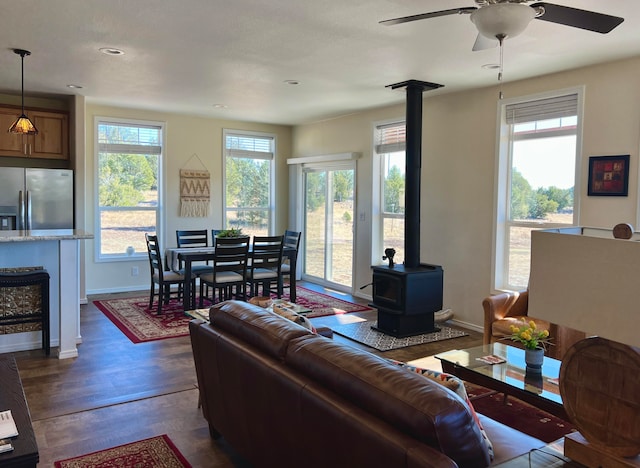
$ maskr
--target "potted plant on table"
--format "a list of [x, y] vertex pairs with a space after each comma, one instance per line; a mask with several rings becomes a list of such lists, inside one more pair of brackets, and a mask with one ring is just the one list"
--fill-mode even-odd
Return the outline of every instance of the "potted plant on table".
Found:
[[240, 228], [231, 228], [229, 229], [224, 229], [219, 231], [216, 235], [216, 237], [226, 238], [247, 237], [246, 235], [242, 233], [242, 229]]
[[537, 324], [532, 320], [528, 322], [523, 322], [521, 326], [511, 325], [511, 332], [512, 330], [511, 340], [521, 343], [525, 349], [525, 361], [528, 372], [536, 372], [540, 373], [544, 357], [544, 353], [547, 344], [550, 344], [548, 330], [537, 328]]

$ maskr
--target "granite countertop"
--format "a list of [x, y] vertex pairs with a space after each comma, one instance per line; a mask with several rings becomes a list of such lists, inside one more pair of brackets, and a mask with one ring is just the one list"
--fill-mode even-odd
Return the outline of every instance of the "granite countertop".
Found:
[[73, 240], [94, 239], [94, 235], [83, 230], [75, 229], [46, 229], [44, 230], [0, 230], [0, 243], [5, 242], [51, 241], [54, 240]]

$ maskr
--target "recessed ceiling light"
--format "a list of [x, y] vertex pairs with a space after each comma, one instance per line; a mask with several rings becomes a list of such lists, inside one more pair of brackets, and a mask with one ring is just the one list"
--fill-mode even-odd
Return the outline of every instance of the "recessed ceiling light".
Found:
[[500, 65], [498, 64], [485, 64], [481, 66], [481, 68], [491, 70], [499, 69], [500, 67]]
[[83, 86], [72, 84], [68, 84], [67, 87], [73, 89], [82, 89], [83, 87]]
[[228, 107], [227, 105], [223, 104], [214, 104], [213, 107], [217, 109], [227, 109]]
[[284, 80], [284, 83], [291, 85], [297, 85], [301, 83], [297, 80], [290, 79], [288, 80]]
[[100, 48], [99, 51], [103, 53], [103, 54], [115, 56], [120, 55], [124, 55], [125, 53], [123, 50], [115, 48]]

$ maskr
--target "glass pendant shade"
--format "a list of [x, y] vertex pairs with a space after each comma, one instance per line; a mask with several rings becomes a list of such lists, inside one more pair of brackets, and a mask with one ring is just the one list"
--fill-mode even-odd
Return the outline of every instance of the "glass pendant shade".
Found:
[[524, 4], [514, 3], [498, 3], [482, 7], [474, 11], [471, 15], [470, 19], [475, 25], [481, 35], [493, 39], [500, 37], [514, 37], [523, 32], [530, 22], [536, 15], [536, 10], [529, 6]]
[[22, 112], [19, 118], [9, 127], [8, 131], [9, 133], [20, 134], [37, 135], [38, 131], [35, 126], [25, 114], [24, 109], [24, 59], [25, 55], [30, 55], [30, 52], [22, 49], [14, 49], [14, 53], [21, 56], [22, 72], [21, 70], [22, 82], [21, 91], [22, 103]]
[[9, 128], [9, 133], [24, 134], [30, 134], [34, 135], [38, 134], [38, 130], [26, 115], [22, 114]]

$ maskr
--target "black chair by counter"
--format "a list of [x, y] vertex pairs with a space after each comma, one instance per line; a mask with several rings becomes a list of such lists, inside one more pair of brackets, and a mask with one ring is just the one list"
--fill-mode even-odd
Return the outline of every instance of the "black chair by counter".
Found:
[[0, 303], [0, 334], [18, 333], [42, 329], [42, 346], [46, 355], [50, 356], [50, 307], [49, 286], [50, 276], [46, 270], [36, 267], [14, 268], [7, 268], [0, 270], [0, 295], [3, 299]]
[[259, 285], [262, 285], [262, 295], [268, 297], [272, 290], [272, 284], [276, 283], [276, 289], [277, 297], [281, 298], [283, 291], [283, 281], [281, 273], [283, 253], [283, 240], [284, 236], [254, 236], [253, 241], [250, 272], [248, 281], [250, 285], [250, 296], [257, 295]]
[[[249, 238], [245, 236], [236, 238], [223, 238], [215, 237], [214, 241], [215, 253], [213, 263], [213, 269], [212, 273], [205, 273], [200, 276], [200, 292], [199, 307], [203, 308], [204, 286], [210, 286], [213, 291], [211, 299], [212, 303], [216, 303], [216, 292], [220, 301], [230, 299], [234, 297], [237, 299], [246, 299], [247, 269], [249, 246]], [[234, 285], [236, 289], [235, 296], [233, 292]]]
[[[153, 308], [153, 300], [155, 296], [155, 285], [158, 284], [158, 304], [157, 315], [161, 314], [163, 305], [168, 303], [172, 294], [171, 285], [177, 285], [177, 290], [173, 293], [176, 293], [179, 300], [182, 296], [183, 285], [185, 280], [184, 273], [165, 270], [163, 263], [157, 236], [145, 233], [147, 247], [150, 266], [151, 281], [149, 309]], [[195, 288], [195, 275], [191, 274], [192, 288]]]

